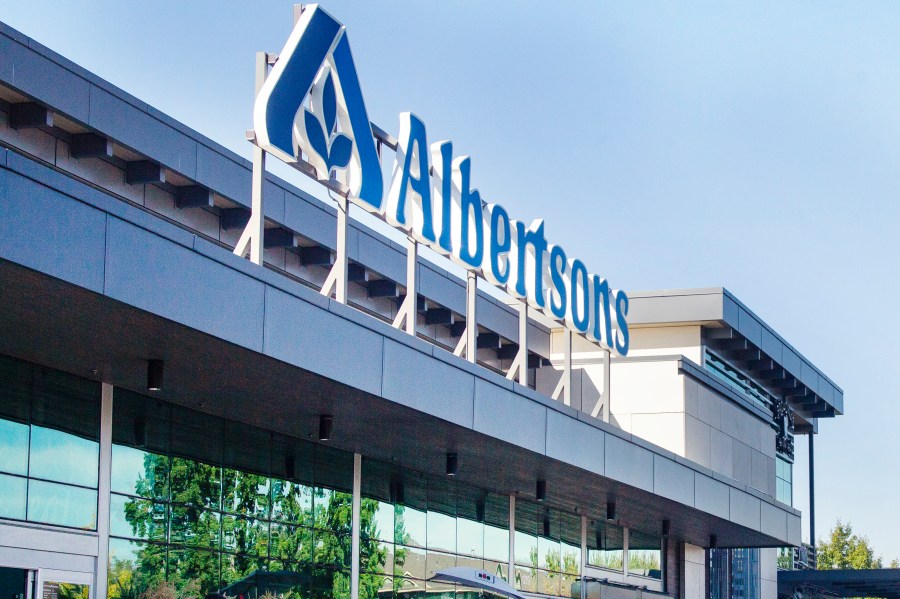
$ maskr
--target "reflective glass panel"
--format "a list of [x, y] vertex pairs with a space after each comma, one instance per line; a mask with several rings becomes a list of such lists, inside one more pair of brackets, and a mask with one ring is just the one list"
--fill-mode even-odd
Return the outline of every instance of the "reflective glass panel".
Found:
[[392, 575], [393, 573], [393, 565], [394, 545], [390, 543], [381, 542], [374, 539], [361, 539], [360, 550], [360, 567], [363, 571]]
[[661, 537], [630, 530], [629, 535], [628, 564], [629, 575], [630, 574], [660, 579], [661, 575], [660, 563], [661, 551]]
[[198, 509], [194, 506], [172, 505], [170, 509], [170, 542], [179, 544], [212, 549], [219, 549], [220, 527], [220, 515], [216, 512]]
[[269, 515], [269, 494], [270, 486], [269, 479], [265, 476], [227, 469], [223, 469], [223, 510], [236, 514], [268, 519]]
[[21, 520], [25, 520], [26, 516], [26, 507], [27, 479], [19, 477], [0, 474], [0, 517]]
[[269, 523], [262, 520], [224, 515], [222, 515], [222, 531], [223, 539], [222, 550], [230, 552], [263, 557], [268, 555], [269, 547]]
[[484, 554], [484, 525], [480, 523], [464, 518], [457, 518], [456, 526], [457, 530], [457, 553], [464, 555], [482, 557]]
[[341, 570], [335, 570], [328, 568], [315, 568], [313, 572], [310, 595], [311, 599], [349, 599], [350, 595], [350, 575], [349, 571]]
[[395, 543], [413, 546], [424, 547], [426, 542], [427, 522], [426, 512], [405, 506], [398, 505], [395, 509]]
[[303, 562], [308, 563], [311, 559], [311, 549], [312, 535], [310, 529], [304, 527], [273, 522], [270, 526], [270, 556], [283, 561]]
[[220, 509], [221, 481], [221, 468], [206, 463], [178, 457], [173, 457], [171, 461], [170, 479], [171, 501], [211, 509]]
[[516, 566], [515, 579], [515, 588], [527, 592], [536, 593], [538, 584], [538, 571], [536, 568], [532, 568], [520, 566]]
[[448, 568], [457, 566], [456, 557], [454, 554], [432, 551], [426, 551], [426, 572], [425, 576], [426, 580], [431, 578], [439, 571]]
[[424, 549], [413, 547], [406, 547], [397, 545], [395, 552], [395, 574], [401, 576], [409, 578], [424, 579], [425, 575], [426, 561], [426, 554]]
[[495, 527], [487, 524], [484, 528], [484, 557], [491, 560], [507, 563], [509, 556], [509, 534], [508, 529]]
[[270, 566], [270, 562], [266, 558], [255, 556], [229, 554], [221, 553], [222, 567], [222, 581], [221, 585], [225, 586], [243, 579], [259, 570], [268, 570]]
[[121, 598], [138, 597], [150, 586], [156, 586], [165, 579], [166, 563], [166, 551], [164, 545], [156, 545], [111, 538], [109, 544], [108, 596]]
[[528, 534], [519, 530], [515, 530], [515, 564], [538, 567], [538, 556], [537, 539], [536, 535]]
[[438, 549], [450, 552], [455, 552], [456, 548], [456, 519], [449, 515], [434, 511], [428, 511], [427, 516], [427, 547], [431, 549]]
[[28, 468], [28, 445], [29, 427], [25, 424], [8, 420], [0, 420], [0, 471], [9, 473], [26, 475]]
[[113, 444], [112, 452], [111, 491], [148, 498], [167, 500], [168, 457], [121, 445]]
[[538, 537], [538, 567], [555, 571], [561, 571], [561, 567], [560, 544], [558, 540], [550, 539], [543, 536]]
[[41, 481], [31, 480], [29, 484], [28, 499], [28, 519], [31, 521], [92, 530], [96, 530], [97, 506], [97, 491]]
[[624, 530], [617, 526], [600, 523], [594, 531], [593, 535], [589, 532], [587, 540], [588, 544], [588, 552], [587, 561], [592, 566], [622, 572], [624, 568]]
[[543, 570], [538, 570], [538, 588], [537, 592], [549, 595], [556, 596], [560, 594], [560, 587], [559, 580], [560, 576], [558, 573], [550, 572]]
[[304, 484], [278, 479], [272, 479], [272, 519], [294, 524], [301, 524], [312, 527], [312, 488]]
[[363, 522], [366, 525], [361, 527], [361, 536], [368, 538], [372, 538], [390, 542], [394, 542], [394, 513], [395, 509], [393, 505], [387, 502], [363, 498], [362, 503]]
[[126, 537], [159, 541], [164, 542], [166, 538], [166, 504], [152, 502], [147, 500], [115, 494], [111, 494], [110, 530], [112, 535]]
[[570, 574], [580, 574], [581, 558], [581, 548], [563, 542], [561, 545], [561, 558], [562, 566], [561, 571]]
[[30, 477], [32, 477], [86, 486], [96, 488], [98, 482], [99, 444], [95, 441], [89, 440], [64, 432], [39, 426], [31, 426]]
[[168, 552], [168, 559], [167, 578], [175, 587], [176, 597], [204, 595], [217, 590], [219, 586], [220, 574], [220, 554], [215, 552], [192, 549], [182, 549], [170, 548]]

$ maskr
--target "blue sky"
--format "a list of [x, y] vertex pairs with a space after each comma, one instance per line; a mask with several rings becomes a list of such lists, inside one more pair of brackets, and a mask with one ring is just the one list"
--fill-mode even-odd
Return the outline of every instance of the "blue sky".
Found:
[[[487, 200], [502, 203], [517, 219], [545, 218], [548, 236], [619, 286], [628, 290], [726, 286], [844, 389], [847, 415], [822, 423], [816, 440], [817, 532], [822, 537], [838, 517], [851, 522], [887, 560], [900, 556], [900, 523], [896, 509], [900, 480], [898, 315], [900, 238], [900, 4], [888, 2], [685, 3], [407, 2], [331, 2], [323, 5], [347, 26], [370, 116], [387, 131], [397, 132], [399, 112], [412, 110], [427, 123], [429, 140], [452, 139], [457, 152], [473, 156], [473, 183]], [[254, 51], [279, 51], [292, 26], [290, 2], [57, 2], [0, 0], [0, 19], [247, 158], [251, 149], [242, 136], [251, 126]], [[794, 505], [806, 511], [806, 439], [799, 436]]]

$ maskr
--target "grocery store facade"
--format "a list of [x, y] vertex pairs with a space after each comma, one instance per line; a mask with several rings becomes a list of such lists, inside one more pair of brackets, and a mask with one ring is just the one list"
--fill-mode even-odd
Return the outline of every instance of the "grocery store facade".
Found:
[[[775, 548], [800, 545], [800, 514], [792, 506], [792, 476], [794, 435], [813, 435], [819, 419], [843, 412], [842, 390], [724, 288], [628, 294], [630, 347], [619, 353], [523, 306], [523, 299], [480, 290], [438, 260], [410, 257], [412, 248], [350, 218], [344, 231], [339, 207], [268, 174], [262, 181], [265, 219], [254, 220], [252, 164], [5, 25], [0, 32], [0, 584], [23, 597], [131, 597], [170, 582], [183, 597], [213, 592], [343, 598], [445, 595], [472, 592], [431, 578], [454, 565], [483, 569], [528, 595], [572, 597], [661, 593], [675, 597], [733, 596], [738, 579], [746, 597], [776, 597]], [[256, 221], [262, 227], [256, 260], [234, 254]], [[378, 128], [380, 161], [401, 143]]]

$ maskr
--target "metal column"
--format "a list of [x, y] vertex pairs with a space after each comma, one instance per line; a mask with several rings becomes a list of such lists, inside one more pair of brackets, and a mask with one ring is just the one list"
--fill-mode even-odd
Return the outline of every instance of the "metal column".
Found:
[[361, 529], [360, 525], [361, 511], [361, 454], [354, 453], [352, 504], [352, 508], [351, 559], [351, 580], [350, 599], [359, 599], [360, 555], [360, 533]]
[[809, 503], [810, 507], [809, 511], [810, 521], [810, 545], [816, 547], [815, 526], [815, 505], [814, 482], [814, 433], [811, 429], [809, 433], [809, 437], [808, 441], [809, 445]]
[[101, 408], [99, 462], [97, 527], [98, 541], [98, 549], [95, 578], [96, 582], [96, 588], [93, 596], [99, 599], [105, 599], [107, 595], [108, 584], [110, 509], [111, 463], [112, 431], [113, 395], [113, 385], [106, 383], [101, 384]]

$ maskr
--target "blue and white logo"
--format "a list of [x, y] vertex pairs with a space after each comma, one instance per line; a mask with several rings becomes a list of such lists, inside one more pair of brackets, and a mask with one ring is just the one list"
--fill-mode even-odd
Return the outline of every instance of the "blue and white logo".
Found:
[[295, 162], [301, 157], [313, 166], [319, 179], [333, 178], [347, 186], [358, 204], [372, 211], [379, 211], [382, 205], [383, 189], [382, 173], [370, 121], [368, 117], [350, 48], [345, 27], [317, 5], [308, 5], [303, 11], [285, 46], [257, 96], [254, 108], [254, 125], [258, 145], [286, 162]]

